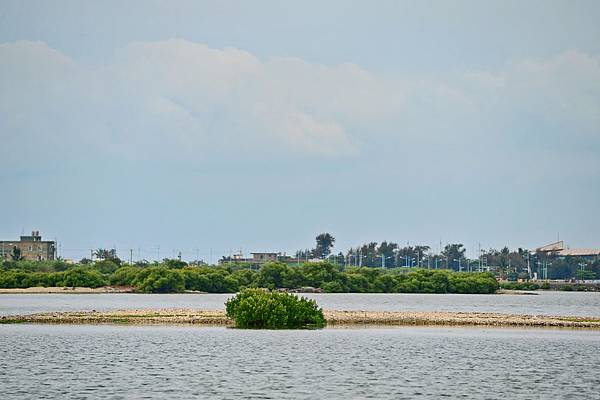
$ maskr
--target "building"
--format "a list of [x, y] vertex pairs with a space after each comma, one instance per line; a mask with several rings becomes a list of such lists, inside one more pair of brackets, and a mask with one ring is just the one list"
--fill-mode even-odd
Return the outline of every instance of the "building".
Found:
[[237, 262], [249, 263], [252, 264], [257, 265], [269, 262], [291, 262], [296, 259], [289, 256], [284, 253], [278, 252], [251, 252], [252, 258], [245, 258], [241, 252], [239, 254], [235, 254], [231, 256], [222, 258], [218, 263]]
[[11, 259], [15, 249], [20, 250], [21, 259], [32, 261], [55, 260], [56, 246], [55, 241], [43, 241], [39, 231], [32, 231], [31, 236], [21, 236], [19, 241], [0, 241], [0, 258], [7, 259]]
[[600, 258], [600, 249], [578, 248], [568, 248], [565, 246], [564, 241], [559, 241], [537, 248], [535, 251], [536, 254], [540, 254], [553, 255], [559, 257], [579, 257], [587, 259], [593, 261]]
[[274, 262], [278, 261], [279, 256], [281, 256], [281, 253], [267, 252], [252, 252], [252, 258], [249, 260], [252, 262], [261, 263], [270, 262]]

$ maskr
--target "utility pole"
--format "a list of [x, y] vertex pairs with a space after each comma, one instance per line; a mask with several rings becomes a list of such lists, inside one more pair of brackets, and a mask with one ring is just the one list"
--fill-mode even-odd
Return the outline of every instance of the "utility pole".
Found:
[[579, 262], [581, 263], [578, 263], [579, 269], [579, 273], [580, 283], [583, 283], [584, 278], [583, 280], [585, 268], [585, 265], [587, 264]]
[[544, 260], [544, 266], [543, 264], [544, 274], [544, 279], [547, 280], [548, 280], [548, 266], [553, 264], [551, 263], [550, 263], [546, 260]]
[[457, 261], [458, 263], [458, 271], [461, 272], [462, 272], [461, 260], [460, 258], [458, 259], [453, 259], [453, 261]]
[[133, 264], [132, 257], [133, 259], [133, 249], [130, 249], [130, 264]]

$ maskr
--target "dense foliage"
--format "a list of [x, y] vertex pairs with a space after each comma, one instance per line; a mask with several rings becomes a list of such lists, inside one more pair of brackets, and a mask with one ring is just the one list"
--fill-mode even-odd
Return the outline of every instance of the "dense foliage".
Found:
[[23, 288], [37, 286], [65, 286], [98, 287], [106, 285], [135, 287], [140, 292], [156, 293], [179, 292], [186, 290], [214, 293], [234, 293], [244, 288], [255, 287], [271, 289], [311, 287], [322, 289], [326, 292], [387, 293], [494, 293], [498, 288], [498, 283], [491, 273], [460, 273], [447, 270], [436, 270], [401, 268], [388, 269], [364, 267], [342, 267], [328, 262], [296, 264], [266, 263], [259, 269], [254, 269], [247, 265], [195, 266], [170, 262], [134, 265], [121, 265], [119, 260], [105, 260], [94, 263], [69, 265], [61, 262], [45, 262], [11, 261], [2, 263], [0, 270], [0, 288]]
[[235, 321], [235, 327], [240, 328], [265, 329], [285, 329], [318, 328], [325, 326], [325, 321], [322, 310], [315, 301], [291, 294], [259, 289], [245, 289], [226, 302], [226, 308], [227, 316]]

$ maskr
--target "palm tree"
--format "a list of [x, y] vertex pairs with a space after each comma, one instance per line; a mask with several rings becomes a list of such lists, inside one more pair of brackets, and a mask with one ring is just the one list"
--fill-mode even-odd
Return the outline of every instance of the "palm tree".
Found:
[[101, 260], [112, 259], [116, 258], [117, 257], [115, 249], [110, 249], [110, 250], [99, 248], [100, 249], [96, 249], [93, 253], [96, 258]]

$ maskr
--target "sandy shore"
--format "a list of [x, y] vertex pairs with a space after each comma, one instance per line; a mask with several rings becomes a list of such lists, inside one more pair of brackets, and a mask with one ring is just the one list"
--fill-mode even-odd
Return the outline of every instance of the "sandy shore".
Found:
[[[510, 314], [487, 313], [447, 312], [386, 312], [364, 311], [338, 311], [328, 310], [324, 312], [328, 326], [486, 326], [509, 327], [547, 327], [600, 329], [600, 318], [581, 317], [520, 315]], [[157, 309], [155, 310], [125, 310], [102, 312], [91, 311], [81, 312], [60, 312], [0, 317], [0, 323], [93, 324], [195, 324], [211, 326], [233, 326], [232, 321], [227, 318], [224, 311], [220, 310], [172, 309]]]
[[119, 287], [106, 286], [97, 288], [81, 287], [40, 287], [18, 288], [4, 289], [6, 288], [0, 288], [0, 294], [74, 294], [81, 294], [104, 293], [130, 293], [134, 292], [135, 287]]

